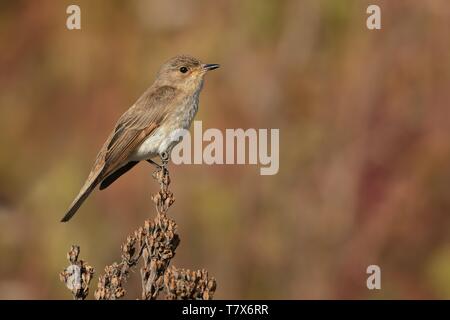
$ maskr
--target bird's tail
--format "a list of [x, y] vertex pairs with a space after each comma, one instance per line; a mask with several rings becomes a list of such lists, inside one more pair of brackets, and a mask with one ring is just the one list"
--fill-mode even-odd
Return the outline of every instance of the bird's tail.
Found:
[[61, 222], [66, 222], [70, 220], [90, 194], [101, 181], [101, 169], [96, 173], [91, 173], [78, 195], [72, 203], [64, 217], [62, 218]]

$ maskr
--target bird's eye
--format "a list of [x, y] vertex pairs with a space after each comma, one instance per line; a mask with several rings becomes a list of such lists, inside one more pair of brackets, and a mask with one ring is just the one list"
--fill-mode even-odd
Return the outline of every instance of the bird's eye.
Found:
[[182, 73], [186, 73], [188, 70], [188, 68], [183, 66], [184, 67], [182, 67], [178, 70]]

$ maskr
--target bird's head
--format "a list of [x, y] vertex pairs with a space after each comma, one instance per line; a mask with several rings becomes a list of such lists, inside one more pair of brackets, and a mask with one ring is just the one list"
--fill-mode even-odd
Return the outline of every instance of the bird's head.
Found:
[[157, 75], [156, 82], [160, 85], [169, 85], [187, 92], [194, 92], [200, 89], [203, 83], [204, 75], [209, 71], [219, 68], [219, 64], [203, 64], [196, 58], [186, 55], [179, 55], [167, 61], [160, 69]]

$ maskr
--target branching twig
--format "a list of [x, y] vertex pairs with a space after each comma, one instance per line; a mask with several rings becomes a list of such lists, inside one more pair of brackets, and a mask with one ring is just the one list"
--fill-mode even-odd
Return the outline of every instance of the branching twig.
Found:
[[211, 300], [217, 286], [214, 278], [209, 278], [206, 270], [201, 270], [193, 271], [182, 269], [178, 269], [171, 265], [166, 271], [164, 277], [164, 281], [166, 293], [166, 298], [170, 300], [181, 299], [192, 299]]
[[212, 299], [216, 286], [215, 278], [209, 278], [206, 270], [199, 270], [194, 272], [169, 266], [171, 260], [180, 241], [179, 237], [176, 231], [177, 226], [174, 220], [167, 217], [166, 212], [174, 202], [174, 195], [169, 189], [170, 179], [168, 170], [164, 167], [159, 169], [152, 175], [160, 184], [160, 191], [151, 197], [158, 213], [153, 220], [146, 220], [143, 227], [139, 227], [133, 234], [127, 237], [127, 241], [122, 246], [122, 255], [120, 263], [115, 263], [105, 268], [105, 274], [99, 277], [98, 286], [93, 297], [98, 300], [112, 300], [122, 298], [125, 294], [124, 285], [132, 268], [136, 266], [142, 256], [143, 265], [140, 271], [142, 280], [142, 299], [157, 299], [160, 291], [164, 291], [167, 299]]
[[78, 261], [78, 257], [80, 252], [79, 246], [73, 245], [70, 250], [67, 254], [67, 258], [71, 264], [64, 271], [60, 273], [60, 280], [65, 283], [66, 287], [72, 292], [74, 299], [79, 300], [84, 300], [87, 296], [89, 292], [89, 285], [94, 273], [94, 269], [82, 260]]

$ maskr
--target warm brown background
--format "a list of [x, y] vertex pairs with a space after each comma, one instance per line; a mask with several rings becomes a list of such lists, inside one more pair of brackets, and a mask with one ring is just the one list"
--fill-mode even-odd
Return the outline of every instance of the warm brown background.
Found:
[[[150, 177], [151, 169], [144, 163], [104, 192], [95, 192], [68, 225], [58, 222], [85, 179], [98, 149], [119, 117], [151, 83], [160, 64], [175, 54], [189, 53], [211, 63], [222, 63], [222, 68], [207, 76], [198, 117], [204, 128], [280, 128], [280, 170], [277, 176], [260, 176], [257, 166], [172, 166], [173, 190], [177, 200], [170, 212], [179, 225], [181, 241], [174, 263], [180, 267], [207, 268], [218, 280], [217, 298], [450, 298], [450, 25], [450, 2], [445, 0], [371, 1], [348, 0], [272, 1], [168, 1], [2, 1], [0, 7], [0, 298], [71, 298], [58, 279], [58, 273], [66, 266], [65, 253], [73, 242], [81, 245], [83, 257], [100, 272], [105, 265], [119, 259], [120, 246], [126, 235], [154, 212], [149, 196], [157, 187]], [[365, 25], [367, 4], [379, 4], [382, 8], [382, 31], [368, 31]], [[82, 7], [82, 31], [68, 31], [65, 26], [67, 5], [75, 3]], [[365, 269], [372, 263], [382, 267], [382, 291], [367, 291]], [[139, 296], [139, 272], [130, 279], [128, 299]]]

